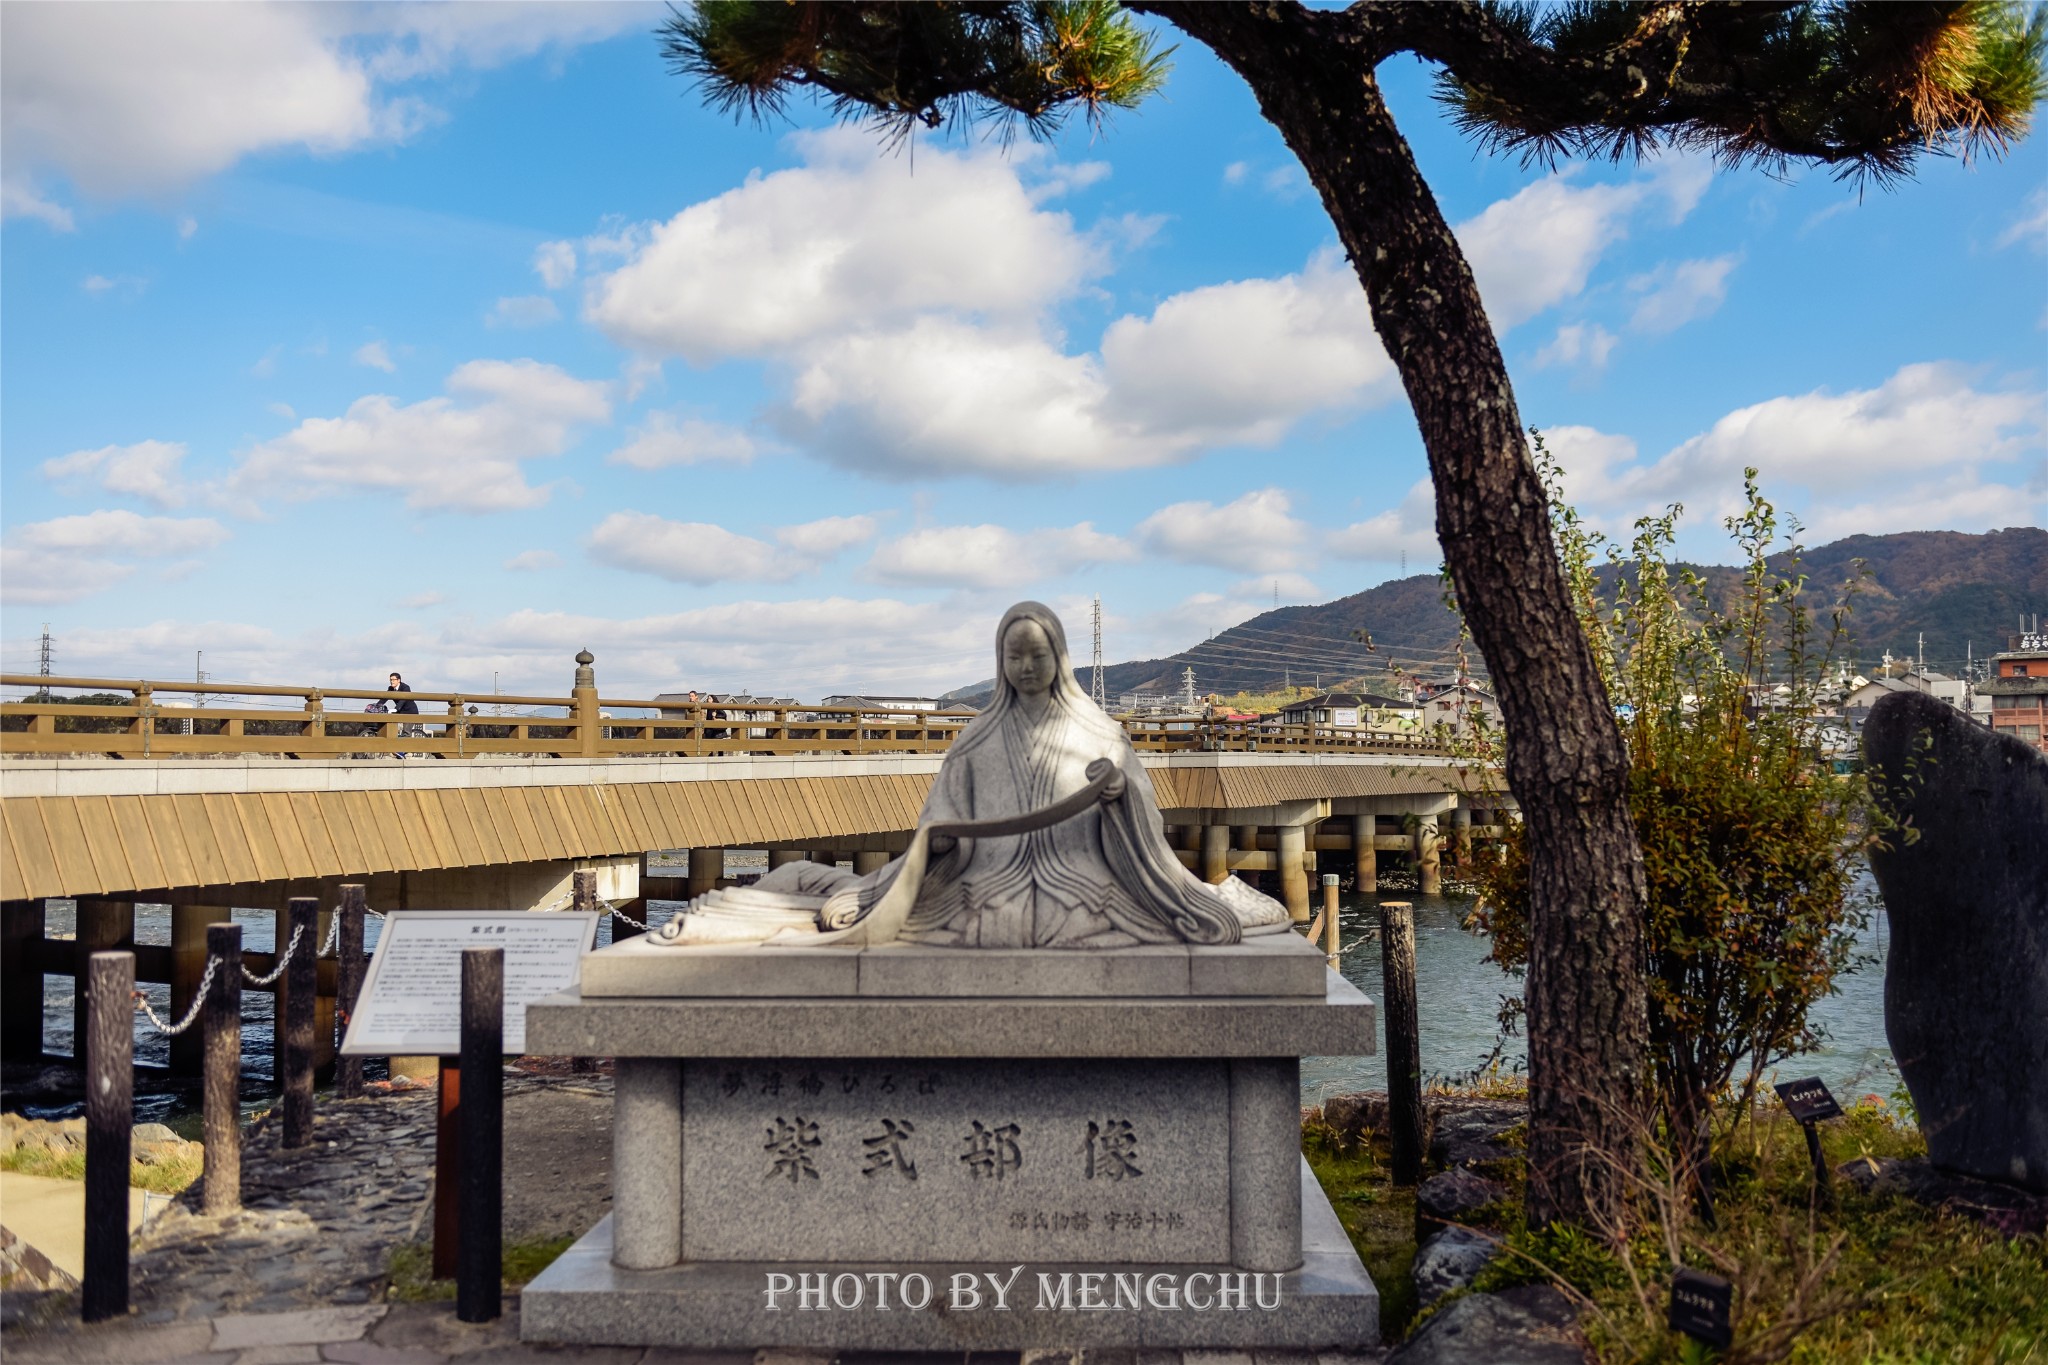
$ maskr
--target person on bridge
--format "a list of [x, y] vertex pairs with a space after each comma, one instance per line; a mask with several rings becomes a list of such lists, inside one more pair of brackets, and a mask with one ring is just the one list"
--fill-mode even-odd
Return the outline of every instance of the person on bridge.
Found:
[[[398, 714], [416, 716], [420, 714], [417, 702], [402, 696], [393, 700], [392, 711]], [[425, 737], [425, 727], [417, 722], [399, 724], [399, 734], [401, 738]], [[399, 673], [394, 671], [389, 676], [388, 692], [410, 693], [411, 689]], [[409, 756], [400, 752], [397, 756], [402, 759]]]

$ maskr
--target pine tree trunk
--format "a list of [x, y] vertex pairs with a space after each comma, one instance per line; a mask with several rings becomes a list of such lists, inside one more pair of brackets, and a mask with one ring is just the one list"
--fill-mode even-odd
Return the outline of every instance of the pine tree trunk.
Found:
[[1525, 987], [1531, 1087], [1528, 1212], [1535, 1224], [1564, 1219], [1607, 1229], [1620, 1226], [1641, 1128], [1647, 1045], [1642, 859], [1626, 800], [1627, 768], [1624, 745], [1558, 563], [1544, 489], [1530, 457], [1505, 365], [1467, 262], [1376, 88], [1374, 54], [1336, 40], [1340, 16], [1287, 4], [1137, 2], [1129, 7], [1159, 14], [1212, 49], [1246, 81], [1315, 184], [1365, 289], [1377, 331], [1402, 378], [1427, 451], [1435, 488], [1438, 534], [1461, 606], [1492, 677], [1504, 718], [1508, 781], [1528, 825], [1531, 868], [1531, 943]]

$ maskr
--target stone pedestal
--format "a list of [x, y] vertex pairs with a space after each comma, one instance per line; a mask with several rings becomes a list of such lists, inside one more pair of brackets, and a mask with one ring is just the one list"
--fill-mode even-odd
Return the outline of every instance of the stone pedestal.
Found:
[[522, 1334], [535, 1341], [712, 1348], [797, 1347], [956, 1351], [1068, 1346], [1360, 1347], [1378, 1341], [1377, 1295], [1299, 1155], [1298, 1058], [1371, 1051], [1374, 1007], [1299, 936], [1281, 933], [1222, 948], [1170, 946], [1101, 951], [862, 948], [665, 947], [634, 939], [586, 958], [582, 990], [529, 1007], [532, 1051], [619, 1057], [614, 1214], [522, 1294]]

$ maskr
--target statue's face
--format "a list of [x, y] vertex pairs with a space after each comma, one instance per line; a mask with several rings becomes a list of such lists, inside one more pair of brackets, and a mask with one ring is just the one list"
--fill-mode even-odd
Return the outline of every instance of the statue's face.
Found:
[[1037, 622], [1026, 619], [1015, 622], [1005, 634], [1003, 653], [1003, 669], [1006, 680], [1021, 694], [1034, 697], [1048, 692], [1053, 684], [1056, 661], [1054, 652], [1043, 628]]

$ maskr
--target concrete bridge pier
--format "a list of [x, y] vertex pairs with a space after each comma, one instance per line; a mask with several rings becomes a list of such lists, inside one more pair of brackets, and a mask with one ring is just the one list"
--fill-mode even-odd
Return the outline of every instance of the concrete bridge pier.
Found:
[[1207, 825], [1202, 827], [1201, 864], [1204, 881], [1212, 885], [1219, 884], [1230, 875], [1229, 857], [1231, 840], [1231, 828], [1225, 825]]
[[858, 875], [865, 876], [882, 869], [891, 860], [893, 855], [886, 851], [871, 851], [857, 851], [852, 854], [853, 871]]
[[689, 851], [688, 873], [685, 898], [693, 900], [716, 889], [723, 875], [725, 850], [721, 847], [711, 848], [692, 847]]
[[794, 863], [810, 861], [810, 854], [808, 850], [786, 849], [770, 849], [767, 854], [769, 871]]
[[1377, 816], [1372, 814], [1350, 816], [1352, 846], [1356, 868], [1356, 891], [1362, 894], [1377, 894]]
[[1472, 852], [1472, 809], [1461, 802], [1450, 812], [1452, 829], [1454, 862], [1461, 870], [1470, 867]]
[[1414, 835], [1414, 843], [1420, 895], [1440, 895], [1441, 891], [1439, 823], [1434, 814], [1419, 818]]
[[1279, 825], [1276, 830], [1276, 860], [1282, 900], [1288, 909], [1292, 920], [1298, 924], [1307, 923], [1311, 917], [1306, 850], [1306, 826], [1302, 824]]

